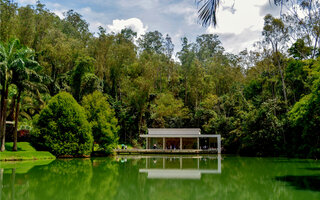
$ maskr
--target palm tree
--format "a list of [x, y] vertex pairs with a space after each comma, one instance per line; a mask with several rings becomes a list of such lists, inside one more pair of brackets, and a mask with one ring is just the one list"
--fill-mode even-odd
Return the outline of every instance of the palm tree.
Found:
[[15, 52], [18, 44], [18, 40], [11, 40], [7, 45], [1, 43], [0, 46], [0, 72], [1, 88], [1, 92], [0, 113], [0, 127], [1, 151], [5, 151], [5, 140], [6, 124], [7, 112], [8, 90], [12, 76], [11, 70], [12, 66], [17, 64], [17, 60], [15, 58]]
[[[199, 8], [198, 12], [198, 16], [199, 20], [204, 27], [209, 26], [211, 25], [216, 26], [217, 22], [217, 18], [216, 13], [217, 15], [217, 10], [219, 7], [221, 0], [196, 0], [198, 8]], [[273, 0], [273, 3], [278, 6], [279, 5], [282, 7], [283, 4], [289, 1], [290, 0]], [[270, 1], [272, 0], [269, 0], [270, 4], [271, 3]], [[311, 1], [313, 0], [308, 0]]]
[[16, 85], [17, 89], [17, 93], [16, 98], [14, 119], [15, 123], [13, 134], [13, 151], [17, 151], [17, 136], [18, 120], [20, 109], [21, 93], [28, 89], [30, 92], [38, 91], [38, 88], [46, 88], [42, 83], [41, 85], [42, 80], [42, 77], [38, 75], [38, 73], [41, 69], [40, 64], [39, 66], [38, 62], [34, 61], [34, 51], [28, 48], [21, 48], [23, 49], [19, 50], [20, 64], [12, 68], [12, 81], [11, 83]]
[[15, 141], [14, 143], [15, 145], [14, 149], [16, 150], [16, 131], [18, 123], [18, 118], [21, 94], [25, 87], [25, 84], [28, 84], [29, 80], [30, 74], [34, 74], [35, 69], [39, 68], [39, 64], [34, 61], [33, 52], [31, 49], [21, 46], [19, 40], [15, 39], [6, 44], [0, 43], [0, 72], [1, 88], [0, 121], [1, 149], [0, 150], [3, 151], [5, 150], [5, 144], [6, 122], [7, 115], [8, 89], [10, 84], [16, 84], [18, 89], [16, 109], [15, 116], [15, 133], [14, 137]]

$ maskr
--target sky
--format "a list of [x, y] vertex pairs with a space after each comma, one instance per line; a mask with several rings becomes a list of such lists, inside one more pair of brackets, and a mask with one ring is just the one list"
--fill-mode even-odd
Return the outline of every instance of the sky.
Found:
[[[175, 46], [175, 53], [181, 49], [181, 37], [187, 37], [190, 42], [194, 42], [197, 36], [208, 33], [213, 34], [218, 34], [226, 51], [232, 53], [236, 54], [245, 49], [252, 49], [253, 43], [260, 40], [264, 22], [263, 18], [267, 14], [271, 14], [278, 17], [280, 13], [280, 8], [270, 4], [268, 0], [223, 0], [218, 11], [218, 23], [217, 27], [203, 27], [198, 23], [197, 14], [197, 6], [194, 0], [41, 0], [41, 3], [45, 4], [48, 9], [63, 19], [63, 13], [71, 9], [81, 14], [86, 21], [91, 25], [89, 27], [91, 32], [97, 32], [100, 25], [109, 32], [118, 32], [125, 27], [129, 27], [135, 31], [140, 36], [149, 31], [159, 30], [163, 35], [169, 34]], [[17, 0], [18, 4], [22, 6], [29, 4], [35, 5], [36, 0]]]

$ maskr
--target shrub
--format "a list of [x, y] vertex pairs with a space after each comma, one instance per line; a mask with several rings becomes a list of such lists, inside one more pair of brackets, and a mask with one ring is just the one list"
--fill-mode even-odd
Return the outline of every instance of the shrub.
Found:
[[90, 126], [86, 118], [84, 110], [74, 99], [70, 93], [62, 92], [52, 98], [47, 105], [34, 120], [34, 128], [31, 133], [32, 137], [32, 142], [36, 147], [47, 150], [57, 156], [66, 156], [70, 155], [75, 156], [82, 156], [91, 154], [92, 148], [93, 140]]
[[109, 100], [100, 92], [96, 90], [93, 94], [88, 95], [83, 98], [82, 104], [85, 109], [86, 114], [89, 122], [91, 126], [94, 140], [104, 151], [109, 152], [117, 146], [118, 139], [118, 135], [117, 135], [119, 128], [117, 125], [118, 121], [115, 116], [114, 110], [111, 107], [107, 100]]

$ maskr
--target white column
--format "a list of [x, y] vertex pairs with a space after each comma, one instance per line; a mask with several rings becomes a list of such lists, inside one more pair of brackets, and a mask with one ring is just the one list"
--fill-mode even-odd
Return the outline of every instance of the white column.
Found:
[[147, 136], [146, 138], [146, 149], [148, 149], [148, 140], [149, 140]]
[[221, 154], [218, 154], [218, 158], [217, 156], [218, 162], [218, 173], [221, 173]]
[[163, 151], [165, 148], [165, 138], [163, 138]]
[[180, 137], [180, 150], [182, 150], [182, 137]]
[[221, 135], [220, 135], [218, 136], [217, 137], [217, 142], [218, 150], [218, 154], [221, 154]]
[[199, 148], [200, 146], [199, 141], [199, 136], [197, 139], [197, 147], [198, 151], [200, 148]]

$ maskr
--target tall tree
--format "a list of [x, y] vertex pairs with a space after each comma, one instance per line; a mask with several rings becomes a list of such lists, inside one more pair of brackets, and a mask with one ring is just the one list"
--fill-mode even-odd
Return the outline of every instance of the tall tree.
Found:
[[173, 45], [172, 40], [171, 38], [167, 33], [164, 44], [165, 50], [165, 55], [169, 58], [173, 57], [172, 56], [172, 54], [174, 50], [174, 43]]
[[34, 51], [26, 47], [22, 47], [20, 51], [19, 49], [20, 64], [13, 66], [12, 71], [12, 79], [11, 83], [16, 85], [17, 89], [16, 99], [15, 107], [14, 121], [13, 142], [13, 151], [17, 151], [17, 137], [18, 121], [20, 110], [20, 104], [21, 100], [22, 92], [28, 90], [33, 92], [41, 88], [47, 88], [42, 83], [42, 78], [38, 74], [41, 69], [39, 63], [34, 60]]
[[283, 66], [282, 68], [283, 58], [282, 53], [286, 46], [286, 42], [287, 42], [289, 38], [288, 33], [288, 28], [283, 22], [281, 19], [275, 18], [271, 15], [270, 14], [265, 16], [264, 21], [265, 19], [265, 22], [262, 34], [264, 36], [264, 40], [267, 44], [271, 45], [272, 50], [274, 59], [275, 60], [275, 64], [278, 68], [281, 77], [283, 94], [286, 105], [287, 103], [287, 94], [284, 75]]
[[11, 0], [1, 0], [0, 3], [0, 41], [4, 42], [8, 42], [11, 37], [13, 37], [15, 25], [14, 19], [15, 17], [15, 13], [17, 9], [17, 3], [13, 3]]
[[164, 39], [162, 33], [161, 33], [158, 31], [154, 31], [152, 32], [148, 32], [140, 38], [138, 40], [138, 44], [141, 50], [143, 51], [154, 52], [158, 54], [160, 54], [164, 52]]
[[94, 74], [94, 64], [95, 60], [93, 58], [89, 57], [81, 57], [76, 60], [76, 65], [72, 73], [71, 79], [71, 83], [72, 91], [74, 98], [79, 102], [80, 102], [83, 96], [97, 90], [102, 91], [103, 87], [102, 85], [102, 81]]
[[25, 71], [26, 67], [26, 62], [30, 67], [32, 62], [34, 64], [32, 51], [31, 50], [20, 45], [19, 40], [12, 40], [6, 44], [0, 43], [0, 65], [1, 69], [0, 73], [1, 77], [1, 106], [0, 110], [1, 110], [0, 124], [1, 142], [1, 151], [5, 151], [5, 140], [6, 126], [7, 110], [8, 92], [9, 86], [12, 82], [13, 78], [18, 78], [13, 76], [14, 72], [21, 72]]

